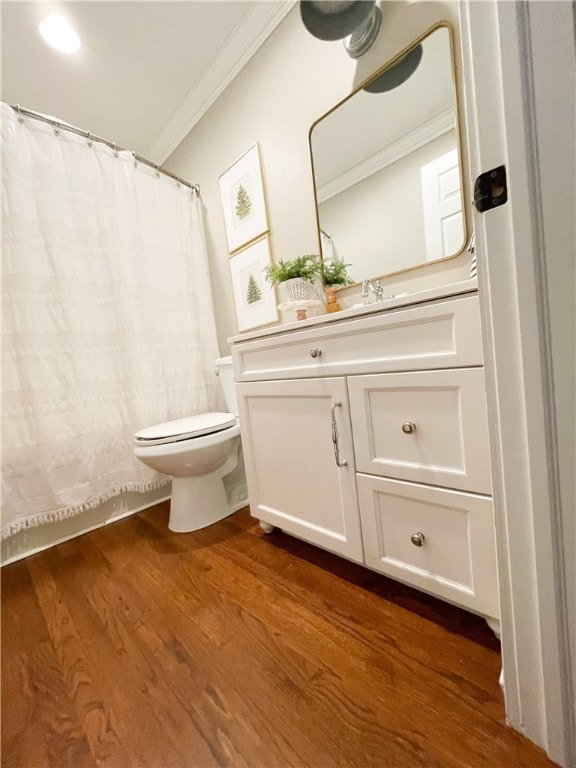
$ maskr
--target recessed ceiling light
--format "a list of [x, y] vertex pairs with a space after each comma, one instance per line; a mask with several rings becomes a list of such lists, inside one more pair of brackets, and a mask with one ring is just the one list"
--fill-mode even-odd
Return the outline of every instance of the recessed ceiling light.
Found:
[[78, 51], [81, 45], [81, 39], [68, 21], [58, 14], [52, 14], [42, 21], [39, 26], [40, 31], [42, 36], [47, 43], [58, 50], [67, 53], [74, 53]]

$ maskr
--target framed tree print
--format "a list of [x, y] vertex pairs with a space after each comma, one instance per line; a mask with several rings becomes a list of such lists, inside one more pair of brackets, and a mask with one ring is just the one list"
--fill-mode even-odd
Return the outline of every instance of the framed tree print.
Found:
[[261, 166], [259, 145], [255, 143], [219, 178], [221, 200], [223, 211], [229, 253], [233, 253], [268, 230], [268, 222], [264, 189]]
[[269, 324], [278, 321], [277, 298], [274, 290], [267, 282], [265, 278], [265, 268], [270, 262], [269, 237], [265, 236], [234, 255], [229, 259], [238, 327], [240, 332], [253, 328]]

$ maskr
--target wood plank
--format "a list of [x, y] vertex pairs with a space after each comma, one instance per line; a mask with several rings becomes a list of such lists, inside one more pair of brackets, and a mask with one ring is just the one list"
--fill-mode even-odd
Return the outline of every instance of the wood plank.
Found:
[[86, 654], [93, 669], [98, 669], [102, 686], [108, 693], [109, 708], [115, 715], [114, 730], [137, 766], [145, 764], [150, 754], [161, 754], [169, 765], [183, 765], [191, 754], [202, 764], [211, 764], [211, 754], [185, 708], [175, 701], [168, 681], [157, 671], [160, 658], [168, 655], [171, 663], [178, 654], [177, 643], [156, 644], [154, 650], [142, 637], [142, 628], [148, 626], [147, 635], [155, 637], [155, 622], [148, 623], [151, 614], [146, 593], [135, 589], [129, 580], [111, 569], [108, 562], [87, 536], [83, 538], [81, 556], [75, 563], [73, 577], [59, 565], [58, 552], [50, 551], [52, 572], [83, 636], [91, 638]]
[[[371, 696], [384, 696], [387, 720], [394, 720], [397, 732], [404, 732], [406, 741], [412, 733], [413, 721], [410, 709], [420, 711], [425, 725], [421, 728], [420, 739], [424, 742], [440, 734], [445, 726], [439, 714], [449, 718], [449, 725], [440, 744], [447, 747], [439, 756], [439, 765], [450, 765], [454, 752], [460, 750], [464, 759], [474, 743], [479, 754], [483, 755], [485, 730], [481, 728], [474, 741], [474, 733], [461, 734], [463, 728], [469, 729], [462, 697], [438, 697], [435, 687], [436, 667], [429, 671], [421, 666], [407, 665], [401, 655], [398, 664], [382, 655], [388, 653], [387, 643], [375, 644], [374, 632], [368, 642], [363, 637], [355, 644], [346, 627], [338, 626], [331, 620], [325, 621], [318, 610], [309, 611], [301, 602], [280, 598], [269, 580], [246, 577], [241, 583], [238, 579], [230, 583], [226, 576], [226, 558], [220, 556], [216, 550], [208, 549], [203, 553], [214, 566], [209, 573], [208, 580], [215, 580], [219, 590], [238, 602], [244, 615], [254, 617], [262, 624], [273, 624], [275, 642], [272, 647], [265, 637], [257, 653], [260, 662], [274, 649], [270, 665], [262, 673], [272, 677], [278, 666], [278, 654], [282, 653], [281, 677], [286, 677], [290, 669], [286, 656], [297, 644], [300, 654], [304, 648], [309, 664], [322, 664], [326, 669], [339, 670], [343, 647], [348, 647], [348, 670], [358, 674], [345, 676], [339, 681], [340, 692], [346, 693], [346, 701], [364, 702], [367, 713], [371, 710]], [[364, 681], [360, 688], [356, 686], [357, 675], [365, 679], [367, 673], [370, 677], [370, 688]], [[253, 625], [248, 633], [252, 646], [258, 635]], [[302, 680], [291, 680], [294, 688], [302, 689]], [[418, 687], [413, 686], [415, 673], [423, 684]], [[370, 725], [368, 718], [363, 724], [364, 732]], [[396, 760], [406, 760], [406, 755], [400, 754]], [[430, 764], [430, 752], [423, 764]], [[345, 720], [346, 712], [341, 712], [339, 718]], [[455, 746], [450, 745], [451, 735], [455, 740]], [[348, 732], [347, 743], [351, 740]]]
[[53, 553], [48, 552], [43, 556], [31, 557], [27, 566], [48, 631], [69, 698], [73, 705], [97, 765], [115, 768], [119, 765], [133, 765], [116, 734], [115, 714], [108, 706], [99, 670], [91, 665], [88, 650], [92, 640], [91, 636], [82, 636], [49, 569], [49, 558]]
[[1, 623], [2, 661], [2, 765], [35, 768], [62, 766], [62, 761], [78, 768], [90, 768], [95, 765], [87, 740], [67, 691], [56, 655], [25, 563], [17, 563], [2, 570], [2, 619]]
[[[3, 768], [79, 767], [97, 765], [202, 768], [216, 766], [327, 768], [331, 766], [441, 768], [521, 766], [540, 768], [553, 766], [541, 750], [507, 727], [498, 679], [500, 668], [499, 644], [482, 619], [278, 532], [265, 537], [246, 509], [196, 534], [174, 534], [167, 529], [168, 504], [159, 505], [2, 570], [4, 666]], [[22, 683], [33, 670], [35, 685]]]
[[[206, 579], [184, 579], [180, 561], [166, 555], [163, 549], [146, 552], [149, 542], [156, 541], [153, 535], [138, 539], [139, 557], [132, 560], [129, 568], [140, 568], [138, 578], [143, 580], [146, 593], [162, 620], [157, 624], [170, 626], [178, 635], [182, 648], [201, 670], [206, 670], [208, 676], [198, 702], [205, 733], [214, 733], [213, 751], [217, 754], [227, 753], [234, 757], [232, 765], [240, 764], [245, 757], [250, 765], [277, 765], [280, 754], [284, 765], [300, 765], [302, 749], [320, 765], [324, 754], [313, 742], [306, 744], [306, 735], [302, 733], [297, 751], [269, 715], [272, 710], [282, 711], [282, 699], [266, 679], [261, 677], [249, 657], [239, 658], [232, 641], [243, 618]], [[210, 569], [191, 558], [187, 559], [189, 573], [205, 573]], [[246, 679], [238, 678], [239, 669], [247, 661], [251, 673]], [[187, 672], [184, 668], [174, 682], [175, 690], [179, 691]], [[123, 558], [121, 549], [116, 547], [111, 556], [121, 567]], [[285, 714], [289, 724], [299, 715], [291, 705]], [[220, 632], [213, 633], [210, 629], [227, 625], [225, 639]], [[212, 626], [205, 616], [211, 613], [219, 618]], [[214, 706], [214, 699], [226, 702], [226, 708]], [[99, 538], [109, 538], [109, 532], [99, 531]], [[188, 674], [192, 679], [196, 672], [192, 668]], [[220, 654], [217, 647], [224, 648]]]

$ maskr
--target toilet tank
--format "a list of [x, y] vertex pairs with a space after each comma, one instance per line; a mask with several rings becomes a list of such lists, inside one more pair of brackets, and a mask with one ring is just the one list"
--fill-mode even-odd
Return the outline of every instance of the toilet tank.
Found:
[[231, 356], [216, 359], [216, 370], [219, 377], [227, 409], [228, 412], [238, 416], [238, 409]]

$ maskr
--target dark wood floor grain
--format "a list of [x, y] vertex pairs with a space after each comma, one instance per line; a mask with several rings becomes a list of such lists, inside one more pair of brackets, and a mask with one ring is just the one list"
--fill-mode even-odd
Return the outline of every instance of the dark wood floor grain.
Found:
[[266, 537], [246, 510], [195, 534], [173, 534], [167, 529], [168, 505], [163, 504], [2, 569], [2, 765], [6, 768], [82, 768], [92, 766], [152, 768], [283, 768], [417, 768], [540, 768], [554, 766], [539, 749], [506, 726], [499, 681], [499, 643], [481, 619], [278, 532]]

